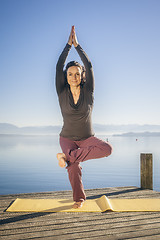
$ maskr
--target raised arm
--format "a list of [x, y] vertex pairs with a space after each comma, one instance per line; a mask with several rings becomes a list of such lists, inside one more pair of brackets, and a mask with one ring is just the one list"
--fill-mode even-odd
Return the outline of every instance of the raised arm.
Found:
[[94, 77], [92, 65], [90, 60], [89, 59], [89, 58], [85, 52], [79, 44], [77, 40], [76, 34], [75, 32], [75, 28], [73, 28], [73, 44], [79, 55], [85, 67], [86, 71], [86, 84], [85, 82], [86, 87], [88, 90], [93, 92], [94, 90]]
[[56, 66], [56, 88], [58, 96], [61, 93], [65, 87], [65, 78], [63, 69], [65, 64], [66, 59], [68, 55], [72, 45], [73, 28], [73, 26], [69, 37], [68, 42], [66, 45], [59, 58]]
[[56, 68], [56, 88], [58, 96], [61, 93], [65, 87], [65, 78], [63, 69], [65, 64], [65, 62], [71, 48], [71, 45], [68, 43], [67, 43], [60, 56], [57, 63]]
[[87, 89], [88, 90], [93, 92], [94, 90], [94, 77], [93, 70], [91, 62], [88, 57], [87, 55], [79, 44], [78, 45], [75, 49], [76, 49], [85, 67], [86, 72], [85, 74], [86, 80], [85, 84]]

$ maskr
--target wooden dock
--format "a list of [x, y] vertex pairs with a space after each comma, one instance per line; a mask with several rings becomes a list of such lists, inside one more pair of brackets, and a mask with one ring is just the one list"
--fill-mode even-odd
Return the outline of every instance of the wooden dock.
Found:
[[[56, 192], [33, 193], [25, 194], [3, 195], [0, 196], [0, 239], [7, 240], [42, 239], [49, 240], [67, 240], [86, 239], [90, 240], [101, 239], [144, 239], [160, 239], [160, 212], [123, 212], [87, 213], [13, 213], [3, 212], [9, 205], [10, 203], [18, 197], [23, 198], [72, 198], [72, 191], [58, 191]], [[86, 190], [87, 197], [91, 199], [98, 198], [103, 195], [106, 195], [110, 198], [160, 198], [160, 192], [156, 192], [151, 190], [145, 190], [135, 187], [117, 187], [115, 188], [107, 188]]]

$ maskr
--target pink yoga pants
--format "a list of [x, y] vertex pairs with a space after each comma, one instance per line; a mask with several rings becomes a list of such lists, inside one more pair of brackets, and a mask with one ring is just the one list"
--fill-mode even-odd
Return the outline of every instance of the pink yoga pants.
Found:
[[105, 157], [109, 156], [112, 152], [112, 147], [109, 143], [97, 138], [93, 136], [90, 137], [84, 140], [78, 141], [74, 141], [64, 137], [60, 136], [60, 145], [67, 158], [67, 160], [68, 166], [66, 167], [68, 172], [70, 182], [72, 187], [73, 193], [73, 200], [77, 202], [81, 201], [86, 199], [86, 197], [83, 186], [82, 179], [82, 169], [79, 162], [83, 162], [90, 159], [96, 159]]

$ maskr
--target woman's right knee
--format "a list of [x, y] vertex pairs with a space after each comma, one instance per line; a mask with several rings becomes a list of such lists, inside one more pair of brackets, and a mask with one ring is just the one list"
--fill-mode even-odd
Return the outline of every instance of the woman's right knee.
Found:
[[110, 144], [107, 142], [103, 142], [102, 146], [103, 156], [106, 157], [110, 156], [112, 153], [113, 149], [111, 145], [112, 144]]
[[113, 150], [113, 148], [111, 144], [107, 143], [106, 153], [107, 151], [106, 156], [106, 157], [110, 156], [112, 154]]

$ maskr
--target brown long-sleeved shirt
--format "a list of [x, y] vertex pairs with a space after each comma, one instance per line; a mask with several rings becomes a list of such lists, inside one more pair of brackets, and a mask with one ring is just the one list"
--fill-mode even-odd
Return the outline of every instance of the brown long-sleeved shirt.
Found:
[[71, 46], [67, 43], [65, 47], [60, 56], [56, 66], [56, 88], [59, 99], [59, 102], [63, 119], [63, 127], [60, 136], [68, 138], [76, 141], [83, 140], [89, 137], [94, 135], [92, 127], [92, 122], [91, 117], [93, 106], [94, 96], [93, 98], [94, 86], [94, 79], [92, 65], [88, 57], [79, 44], [76, 49], [85, 67], [86, 71], [86, 82], [81, 86], [79, 99], [76, 105], [75, 103], [69, 86], [66, 82], [63, 69], [65, 64], [65, 62], [71, 48]]

